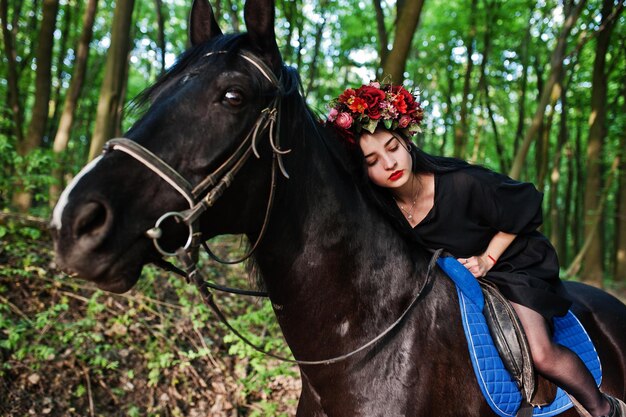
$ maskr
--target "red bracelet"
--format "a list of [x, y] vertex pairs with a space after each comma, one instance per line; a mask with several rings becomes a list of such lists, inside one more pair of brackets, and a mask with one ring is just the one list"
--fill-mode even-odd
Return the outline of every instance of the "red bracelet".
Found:
[[491, 255], [487, 254], [487, 256], [491, 261], [492, 259], [494, 266], [497, 262], [496, 259], [494, 259]]

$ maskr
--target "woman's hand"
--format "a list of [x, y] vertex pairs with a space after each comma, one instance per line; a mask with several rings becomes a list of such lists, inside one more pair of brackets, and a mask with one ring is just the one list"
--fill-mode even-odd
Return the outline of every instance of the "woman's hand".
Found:
[[462, 264], [471, 272], [473, 276], [477, 278], [485, 276], [488, 271], [492, 268], [495, 263], [487, 255], [475, 256], [468, 258], [456, 258]]

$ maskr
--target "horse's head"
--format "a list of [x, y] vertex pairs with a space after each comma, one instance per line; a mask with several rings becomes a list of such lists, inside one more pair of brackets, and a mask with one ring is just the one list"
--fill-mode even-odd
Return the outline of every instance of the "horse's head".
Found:
[[[52, 225], [56, 236], [55, 245], [58, 266], [95, 283], [101, 288], [116, 292], [127, 291], [137, 281], [143, 265], [160, 257], [150, 238], [160, 234], [158, 245], [166, 251], [184, 245], [189, 239], [190, 227], [181, 225], [179, 215], [168, 216], [150, 236], [145, 235], [165, 213], [186, 211], [185, 216], [198, 216], [200, 224], [192, 232], [202, 229], [205, 238], [222, 233], [257, 233], [264, 221], [264, 207], [272, 181], [272, 151], [279, 160], [277, 135], [270, 135], [279, 100], [281, 88], [277, 81], [283, 68], [274, 33], [274, 5], [272, 0], [249, 0], [245, 7], [246, 34], [222, 35], [207, 0], [194, 0], [190, 21], [191, 48], [181, 56], [173, 68], [142, 96], [150, 104], [145, 114], [125, 135], [125, 139], [109, 142], [101, 156], [86, 166], [64, 192], [53, 214]], [[229, 188], [220, 198], [223, 186]]]

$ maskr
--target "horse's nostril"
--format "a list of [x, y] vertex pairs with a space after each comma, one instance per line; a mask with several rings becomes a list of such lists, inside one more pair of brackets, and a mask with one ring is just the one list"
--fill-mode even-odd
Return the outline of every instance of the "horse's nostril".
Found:
[[80, 207], [77, 211], [75, 220], [73, 225], [74, 237], [77, 239], [87, 238], [88, 239], [97, 239], [102, 237], [106, 233], [107, 227], [108, 210], [104, 205], [98, 202], [92, 201]]

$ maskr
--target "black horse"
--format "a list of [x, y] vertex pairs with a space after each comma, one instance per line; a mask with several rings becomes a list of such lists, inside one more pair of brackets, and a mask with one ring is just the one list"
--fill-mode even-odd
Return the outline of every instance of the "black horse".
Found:
[[[223, 233], [247, 235], [252, 242], [261, 238], [254, 255], [283, 332], [296, 359], [321, 360], [351, 352], [376, 337], [402, 314], [421, 288], [422, 294], [403, 321], [374, 345], [344, 360], [329, 365], [301, 365], [302, 392], [298, 408], [298, 416], [493, 416], [475, 381], [460, 320], [456, 290], [440, 270], [433, 270], [431, 279], [426, 279], [430, 254], [411, 246], [369, 201], [361, 168], [353, 162], [333, 133], [321, 125], [299, 94], [299, 79], [294, 70], [284, 66], [276, 44], [274, 29], [274, 5], [272, 0], [249, 0], [245, 7], [246, 34], [222, 35], [206, 0], [194, 0], [190, 22], [191, 48], [180, 57], [176, 65], [143, 96], [150, 108], [125, 136], [159, 157], [193, 185], [206, 184], [205, 177], [222, 165], [230, 167], [229, 156], [241, 154], [239, 146], [247, 140], [259, 155], [248, 158], [221, 197], [197, 212], [203, 240]], [[186, 210], [192, 198], [181, 188], [182, 179], [165, 181], [146, 168], [149, 164], [120, 144], [88, 167], [68, 187], [54, 213], [58, 265], [91, 281], [107, 291], [123, 292], [135, 285], [144, 264], [157, 261], [161, 258], [146, 233], [165, 212]], [[596, 344], [604, 369], [603, 391], [625, 399], [626, 356], [626, 308], [617, 300], [599, 290], [579, 284], [567, 284], [576, 302], [574, 309]], [[187, 229], [165, 220], [158, 243], [166, 250], [185, 243]], [[283, 162], [287, 178], [274, 161]], [[204, 195], [204, 185], [195, 190]], [[291, 152], [284, 156], [278, 147]], [[571, 410], [563, 415], [577, 415]]]

